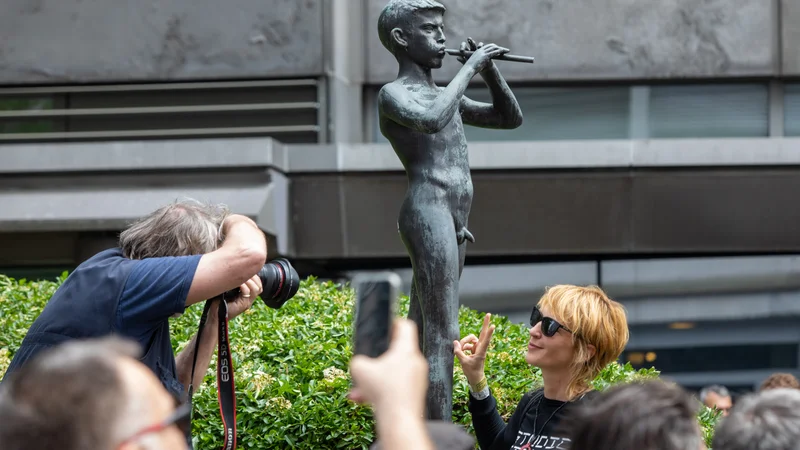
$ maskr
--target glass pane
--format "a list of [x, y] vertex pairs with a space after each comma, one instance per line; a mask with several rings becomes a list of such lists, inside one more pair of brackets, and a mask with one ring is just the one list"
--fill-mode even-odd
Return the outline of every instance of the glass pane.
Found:
[[[34, 133], [58, 131], [53, 120], [49, 119], [0, 119], [0, 133]], [[41, 110], [54, 109], [54, 102], [52, 97], [42, 97], [38, 98], [22, 97], [0, 97], [0, 111]]]
[[637, 369], [648, 367], [654, 367], [664, 373], [675, 373], [718, 372], [746, 370], [773, 369], [797, 369], [798, 357], [798, 344], [761, 344], [759, 345], [742, 345], [695, 347], [626, 351], [623, 356], [623, 362], [630, 362], [633, 367]]
[[769, 98], [767, 85], [761, 84], [710, 84], [704, 85], [653, 86], [650, 91], [649, 122], [650, 136], [654, 138], [746, 137], [767, 137], [769, 132]]
[[800, 84], [785, 84], [785, 106], [784, 110], [785, 124], [784, 134], [787, 136], [800, 136]]
[[[468, 141], [566, 140], [575, 139], [627, 139], [629, 135], [629, 106], [630, 88], [620, 87], [535, 88], [512, 88], [523, 112], [524, 121], [522, 126], [514, 130], [496, 130], [465, 126], [465, 133]], [[470, 87], [465, 94], [475, 101], [491, 102], [491, 97], [487, 87]], [[387, 142], [385, 138], [381, 135], [377, 119], [377, 108], [374, 104], [376, 120], [373, 129], [376, 142]]]

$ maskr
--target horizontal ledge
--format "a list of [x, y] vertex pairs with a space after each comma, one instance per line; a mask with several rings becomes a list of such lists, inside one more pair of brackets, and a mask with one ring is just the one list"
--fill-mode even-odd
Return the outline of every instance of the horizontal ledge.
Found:
[[237, 136], [253, 134], [280, 134], [304, 132], [319, 132], [319, 127], [315, 125], [297, 125], [295, 126], [234, 127], [220, 128], [185, 129], [145, 130], [113, 131], [60, 132], [38, 133], [16, 133], [0, 134], [0, 141], [27, 141], [60, 140], [106, 138], [110, 139], [117, 138], [141, 138], [211, 136], [223, 135], [232, 136]]
[[0, 192], [0, 204], [4, 205], [0, 212], [0, 232], [82, 230], [102, 230], [120, 228], [171, 201], [187, 197], [209, 202], [226, 204], [235, 213], [257, 219], [269, 196], [275, 194], [269, 189], [270, 183], [246, 186], [226, 187], [142, 187], [138, 189], [118, 188], [59, 190], [15, 191]]
[[[284, 173], [403, 172], [403, 167], [389, 144], [281, 144], [281, 133], [300, 132], [319, 132], [319, 126], [304, 125], [289, 127], [252, 127], [188, 130], [151, 130], [118, 132], [43, 133], [30, 139], [41, 142], [11, 142], [10, 135], [0, 134], [0, 173], [39, 173], [91, 171], [174, 170], [184, 167], [211, 169], [225, 167], [272, 166]], [[800, 137], [788, 138], [693, 139], [479, 142], [469, 143], [470, 166], [473, 171], [619, 169], [651, 168], [800, 166]], [[55, 139], [76, 139], [70, 142], [46, 142], [41, 135]], [[137, 141], [113, 140], [120, 137], [151, 138]], [[86, 136], [110, 139], [85, 142], [79, 140]], [[170, 136], [187, 136], [183, 139], [157, 139]]]
[[319, 109], [319, 103], [313, 102], [298, 102], [296, 103], [266, 103], [181, 106], [139, 107], [105, 108], [63, 109], [24, 110], [6, 111], [0, 111], [0, 119], [82, 116], [113, 116], [136, 115], [172, 114], [185, 113], [224, 112], [248, 112], [253, 111]]
[[[480, 142], [469, 142], [469, 162], [472, 170], [554, 170], [678, 167], [762, 166], [777, 165], [800, 165], [800, 137], [784, 138], [702, 138], [623, 140], [576, 140]], [[367, 144], [286, 145], [290, 172], [403, 172], [403, 167], [390, 144], [380, 143]]]
[[7, 95], [21, 95], [44, 94], [99, 92], [157, 91], [162, 90], [187, 90], [257, 88], [262, 87], [285, 87], [316, 86], [320, 83], [315, 79], [284, 79], [280, 80], [242, 81], [220, 82], [185, 82], [142, 84], [126, 84], [79, 86], [18, 87], [10, 88], [0, 88], [0, 96]]

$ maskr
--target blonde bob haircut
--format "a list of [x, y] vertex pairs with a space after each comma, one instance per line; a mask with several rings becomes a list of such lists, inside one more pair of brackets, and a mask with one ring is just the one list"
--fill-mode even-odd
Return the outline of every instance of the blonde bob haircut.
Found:
[[[548, 288], [538, 303], [539, 308], [547, 310], [555, 319], [571, 330], [575, 354], [567, 390], [568, 397], [572, 398], [587, 389], [590, 383], [606, 365], [618, 358], [628, 342], [629, 334], [625, 309], [621, 304], [611, 299], [597, 286], [556, 285]], [[595, 346], [595, 353], [590, 357], [589, 345]]]

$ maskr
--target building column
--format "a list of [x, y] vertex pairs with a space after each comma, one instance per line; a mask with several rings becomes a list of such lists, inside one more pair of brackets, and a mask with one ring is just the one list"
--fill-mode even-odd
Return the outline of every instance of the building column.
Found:
[[327, 94], [327, 110], [328, 114], [327, 141], [334, 143], [360, 143], [364, 141], [363, 110], [364, 58], [365, 60], [364, 23], [366, 5], [364, 0], [330, 0], [325, 2], [326, 73], [325, 78]]

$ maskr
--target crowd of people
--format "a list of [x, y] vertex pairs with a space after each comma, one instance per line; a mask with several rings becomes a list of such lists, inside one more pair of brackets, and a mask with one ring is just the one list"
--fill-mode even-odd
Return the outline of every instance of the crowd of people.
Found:
[[[217, 333], [207, 332], [176, 357], [171, 350], [168, 319], [191, 305], [238, 287], [238, 293], [227, 311], [232, 318], [249, 308], [263, 289], [257, 273], [267, 259], [263, 234], [250, 219], [232, 214], [220, 206], [185, 200], [167, 205], [136, 222], [121, 234], [119, 248], [105, 250], [82, 264], [63, 283], [31, 327], [0, 385], [0, 444], [7, 450], [40, 449], [191, 449], [191, 405], [187, 397], [187, 386], [201, 383], [217, 341]], [[800, 441], [800, 384], [792, 374], [776, 374], [765, 380], [759, 391], [733, 401], [725, 386], [708, 386], [696, 397], [675, 384], [658, 380], [618, 385], [599, 393], [590, 383], [607, 364], [618, 359], [629, 339], [625, 309], [597, 286], [556, 285], [548, 288], [532, 308], [525, 362], [541, 370], [542, 385], [522, 396], [508, 421], [499, 414], [492, 387], [503, 382], [484, 370], [495, 326], [487, 313], [481, 329], [453, 342], [453, 351], [469, 384], [469, 391], [453, 393], [467, 400], [475, 437], [453, 423], [425, 421], [425, 404], [429, 365], [420, 351], [416, 324], [401, 318], [395, 323], [389, 350], [379, 357], [354, 356], [349, 365], [354, 385], [349, 399], [373, 407], [378, 439], [374, 449], [473, 449], [476, 443], [484, 450], [577, 449], [653, 450], [704, 449], [704, 436], [696, 418], [702, 403], [719, 410], [722, 416], [713, 438], [713, 450], [793, 450]], [[197, 347], [197, 360], [188, 356]], [[190, 379], [194, 367], [198, 380]]]

